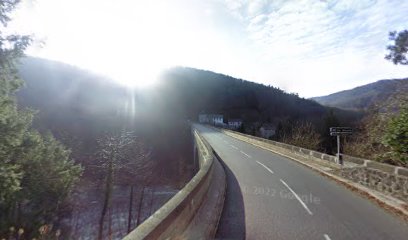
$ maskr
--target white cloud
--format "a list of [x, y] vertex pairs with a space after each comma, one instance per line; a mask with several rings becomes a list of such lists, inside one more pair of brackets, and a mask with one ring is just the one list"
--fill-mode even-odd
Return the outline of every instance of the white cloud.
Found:
[[383, 59], [387, 38], [388, 31], [403, 29], [408, 21], [408, 1], [362, 0], [358, 1], [346, 0], [330, 0], [324, 1], [308, 0], [271, 1], [267, 2], [249, 1], [238, 9], [231, 9], [234, 15], [234, 11], [245, 12], [241, 7], [248, 7], [248, 14], [240, 17], [246, 20], [245, 25], [248, 36], [262, 53], [262, 60], [264, 64], [259, 63], [264, 70], [258, 75], [257, 80], [277, 85], [291, 92], [298, 92], [303, 96], [321, 95], [356, 86], [356, 83], [365, 83], [383, 78], [402, 77], [408, 76], [408, 69], [403, 66], [393, 66]]

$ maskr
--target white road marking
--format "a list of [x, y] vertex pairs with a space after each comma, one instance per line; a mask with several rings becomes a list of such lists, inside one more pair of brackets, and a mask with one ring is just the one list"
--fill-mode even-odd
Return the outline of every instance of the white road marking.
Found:
[[237, 150], [239, 149], [233, 145], [230, 145], [231, 147]]
[[289, 189], [296, 198], [306, 210], [310, 215], [314, 215], [313, 214], [307, 206], [297, 194], [288, 186], [286, 182], [281, 179], [280, 180], [282, 183], [283, 184]]
[[249, 158], [253, 158], [251, 156], [242, 151], [240, 151], [240, 152]]
[[331, 240], [329, 236], [326, 234], [324, 234], [324, 236], [325, 240]]
[[224, 143], [228, 144], [228, 142], [224, 140], [223, 139]]
[[273, 174], [275, 173], [269, 168], [260, 162], [258, 161], [256, 161], [257, 163], [261, 165], [266, 169]]

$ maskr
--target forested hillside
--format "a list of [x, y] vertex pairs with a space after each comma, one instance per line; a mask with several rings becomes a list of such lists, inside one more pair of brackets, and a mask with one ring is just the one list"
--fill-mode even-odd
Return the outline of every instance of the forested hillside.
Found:
[[[26, 87], [20, 91], [18, 95], [23, 105], [33, 107], [40, 110], [36, 123], [40, 128], [43, 124], [57, 132], [68, 131], [89, 140], [91, 146], [96, 134], [104, 129], [119, 126], [135, 127], [141, 131], [151, 132], [161, 128], [165, 128], [169, 123], [190, 120], [196, 121], [199, 113], [219, 113], [224, 115], [224, 121], [233, 118], [241, 118], [246, 126], [258, 127], [265, 123], [286, 128], [296, 122], [311, 122], [322, 134], [326, 134], [328, 128], [323, 124], [330, 111], [342, 123], [351, 124], [361, 117], [358, 113], [324, 107], [314, 101], [298, 97], [296, 94], [289, 94], [280, 89], [251, 82], [212, 72], [190, 68], [180, 67], [173, 68], [163, 72], [159, 81], [153, 88], [129, 90], [101, 77], [67, 65], [47, 60], [35, 58], [26, 58], [20, 68], [21, 75], [26, 81]], [[86, 143], [84, 148], [89, 149]]]
[[347, 154], [380, 161], [398, 165], [407, 166], [408, 162], [408, 157], [407, 153], [408, 147], [408, 133], [407, 126], [408, 122], [407, 118], [408, 114], [408, 96], [406, 87], [398, 88], [386, 98], [381, 101], [375, 101], [366, 112], [364, 117], [356, 129], [355, 134], [349, 139], [345, 146], [345, 151]]
[[262, 121], [274, 121], [291, 118], [296, 119], [318, 119], [327, 112], [326, 108], [313, 101], [301, 98], [294, 94], [289, 94], [280, 89], [255, 83], [208, 71], [180, 67], [171, 69], [163, 73], [159, 82], [154, 89], [145, 89], [130, 91], [113, 83], [107, 79], [67, 65], [47, 60], [32, 58], [26, 58], [20, 68], [20, 72], [26, 83], [26, 87], [18, 93], [22, 104], [42, 109], [39, 114], [47, 116], [42, 120], [56, 119], [73, 124], [73, 119], [82, 121], [86, 119], [76, 119], [83, 115], [91, 116], [98, 119], [100, 123], [111, 118], [124, 117], [130, 108], [132, 102], [137, 103], [138, 110], [150, 108], [150, 113], [160, 114], [166, 110], [166, 117], [175, 117], [179, 119], [187, 119], [196, 120], [199, 113], [221, 113], [230, 118], [242, 118], [247, 122]]
[[39, 110], [34, 120], [35, 126], [42, 131], [51, 131], [55, 136], [71, 148], [74, 156], [86, 166], [91, 161], [98, 150], [97, 140], [110, 132], [127, 131], [134, 131], [148, 145], [154, 147], [154, 159], [157, 160], [158, 168], [169, 168], [163, 172], [163, 182], [175, 180], [175, 175], [179, 174], [179, 159], [188, 157], [189, 152], [182, 151], [175, 145], [185, 146], [185, 141], [170, 141], [174, 134], [178, 134], [184, 131], [179, 131], [187, 122], [182, 118], [170, 120], [171, 116], [165, 119], [162, 113], [154, 110], [153, 98], [127, 89], [101, 76], [64, 64], [53, 61], [28, 57], [23, 60], [19, 69], [20, 75], [25, 81], [25, 85], [17, 94], [19, 105]]
[[[35, 126], [45, 131], [51, 129], [53, 133], [74, 148], [74, 154], [94, 151], [96, 139], [106, 130], [120, 128], [136, 129], [142, 134], [149, 136], [159, 129], [171, 129], [170, 124], [190, 120], [196, 121], [199, 113], [218, 113], [223, 114], [226, 121], [230, 118], [241, 118], [247, 126], [265, 123], [271, 123], [276, 125], [280, 123], [293, 122], [300, 120], [314, 122], [317, 126], [328, 112], [328, 109], [310, 100], [300, 98], [296, 95], [287, 93], [279, 89], [211, 72], [189, 68], [173, 68], [163, 73], [157, 85], [150, 89], [142, 89], [130, 90], [116, 84], [108, 79], [62, 63], [36, 58], [25, 58], [20, 67], [20, 74], [27, 84], [18, 93], [20, 105], [40, 110], [35, 120]], [[344, 112], [336, 111], [340, 117], [350, 116]]]
[[325, 113], [327, 109], [316, 103], [310, 100], [301, 98], [294, 94], [289, 94], [280, 89], [273, 87], [255, 83], [208, 71], [179, 67], [167, 71], [163, 76], [163, 89], [168, 98], [172, 99], [175, 105], [184, 110], [184, 114], [189, 117], [195, 119], [200, 112], [211, 113], [222, 113], [227, 117], [235, 118], [239, 117], [249, 122], [260, 121], [272, 121], [280, 119], [295, 118], [317, 118]]
[[335, 93], [325, 96], [311, 98], [314, 100], [323, 105], [335, 107], [344, 109], [353, 110], [366, 110], [373, 105], [382, 102], [386, 100], [396, 92], [399, 91], [403, 91], [408, 92], [408, 78], [402, 79], [381, 80], [376, 82], [361, 86], [348, 90], [343, 91]]

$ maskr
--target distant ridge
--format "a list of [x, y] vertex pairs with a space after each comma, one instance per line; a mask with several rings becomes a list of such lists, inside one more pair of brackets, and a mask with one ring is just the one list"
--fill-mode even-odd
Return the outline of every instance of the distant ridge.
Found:
[[[19, 106], [32, 108], [40, 111], [35, 120], [38, 128], [50, 129], [54, 132], [63, 130], [67, 132], [93, 139], [92, 135], [98, 133], [111, 126], [139, 126], [140, 131], [150, 128], [155, 129], [165, 126], [170, 122], [197, 120], [198, 114], [203, 113], [220, 113], [224, 115], [224, 120], [240, 118], [247, 125], [260, 125], [267, 123], [277, 125], [281, 122], [288, 121], [308, 121], [320, 127], [324, 118], [328, 113], [334, 111], [338, 118], [347, 122], [355, 120], [361, 116], [353, 112], [325, 107], [312, 100], [301, 98], [297, 95], [286, 93], [281, 89], [252, 82], [209, 71], [185, 67], [177, 67], [169, 69], [163, 72], [155, 87], [150, 89], [135, 89], [131, 90], [117, 84], [111, 80], [84, 70], [66, 64], [39, 58], [28, 57], [23, 60], [19, 68], [20, 75], [25, 82], [25, 86], [17, 94]], [[136, 70], [134, 78], [139, 77]]]
[[391, 96], [399, 92], [403, 92], [408, 93], [408, 78], [399, 79], [381, 80], [376, 82], [361, 86], [348, 90], [342, 91], [325, 96], [310, 98], [321, 104], [326, 106], [335, 107], [347, 110], [366, 110], [374, 104], [387, 100]]

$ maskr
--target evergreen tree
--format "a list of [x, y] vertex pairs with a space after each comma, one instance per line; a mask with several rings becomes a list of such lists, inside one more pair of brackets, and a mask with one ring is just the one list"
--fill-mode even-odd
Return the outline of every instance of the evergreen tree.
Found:
[[[6, 36], [0, 31], [0, 167], [0, 237], [11, 227], [23, 227], [26, 231], [26, 237], [31, 236], [40, 225], [54, 222], [66, 199], [80, 175], [82, 170], [80, 166], [75, 164], [69, 157], [70, 152], [50, 134], [43, 137], [37, 131], [32, 128], [32, 122], [34, 111], [27, 109], [19, 109], [14, 94], [23, 83], [18, 76], [16, 65], [19, 59], [24, 55], [24, 51], [31, 41], [30, 36], [10, 35]], [[9, 14], [20, 1], [16, 0], [0, 1], [0, 22], [5, 28], [10, 20]]]
[[389, 50], [389, 54], [385, 55], [385, 59], [392, 61], [395, 64], [408, 65], [407, 52], [408, 54], [408, 30], [405, 30], [397, 33], [396, 31], [394, 31], [389, 33], [389, 40], [394, 41], [393, 45], [389, 45], [387, 46], [387, 50]]

